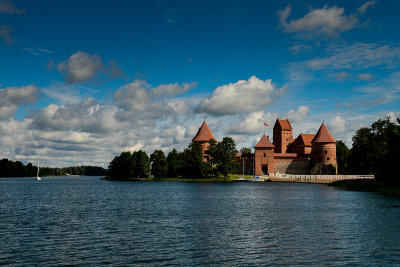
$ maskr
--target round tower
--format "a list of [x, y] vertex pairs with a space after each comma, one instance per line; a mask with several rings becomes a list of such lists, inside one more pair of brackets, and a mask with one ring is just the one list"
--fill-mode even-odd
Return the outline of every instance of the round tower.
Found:
[[331, 164], [336, 165], [336, 142], [331, 135], [329, 131], [323, 122], [314, 138], [311, 143], [312, 143], [311, 160], [315, 163], [320, 163]]
[[195, 142], [200, 144], [203, 156], [203, 161], [206, 162], [205, 153], [209, 146], [210, 145], [209, 142], [211, 139], [216, 140], [212, 133], [211, 132], [205, 120], [204, 121], [200, 127], [196, 135], [192, 140], [192, 142]]
[[268, 137], [264, 134], [260, 139], [258, 143], [254, 146], [255, 150], [255, 160], [254, 158], [255, 174], [258, 175], [269, 174], [274, 173], [274, 164], [275, 166], [274, 157], [274, 150], [275, 146], [270, 142], [269, 137]]

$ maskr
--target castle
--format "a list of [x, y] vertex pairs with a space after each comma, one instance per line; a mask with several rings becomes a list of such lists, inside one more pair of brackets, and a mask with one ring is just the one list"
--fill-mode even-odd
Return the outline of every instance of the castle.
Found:
[[[270, 140], [268, 135], [263, 134], [259, 141], [254, 147], [256, 153], [240, 154], [235, 155], [240, 166], [239, 170], [246, 169], [246, 171], [252, 170], [257, 175], [280, 173], [295, 174], [329, 174], [336, 173], [337, 166], [336, 159], [336, 142], [323, 122], [316, 134], [305, 134], [301, 133], [296, 139], [293, 139], [293, 129], [288, 119], [282, 120], [278, 118], [275, 123], [273, 130], [273, 144]], [[192, 140], [194, 142], [200, 143], [203, 154], [204, 155], [209, 145], [209, 140], [214, 138], [205, 120]]]

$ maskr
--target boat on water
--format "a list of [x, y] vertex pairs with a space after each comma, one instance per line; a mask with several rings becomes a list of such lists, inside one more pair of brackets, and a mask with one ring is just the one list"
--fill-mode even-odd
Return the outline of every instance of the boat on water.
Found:
[[40, 181], [41, 179], [39, 176], [39, 169], [40, 169], [39, 165], [39, 161], [38, 160], [37, 174], [36, 178], [35, 179], [36, 181]]
[[243, 178], [245, 177], [239, 177], [239, 178], [232, 180], [235, 182], [247, 182], [251, 180], [247, 179]]

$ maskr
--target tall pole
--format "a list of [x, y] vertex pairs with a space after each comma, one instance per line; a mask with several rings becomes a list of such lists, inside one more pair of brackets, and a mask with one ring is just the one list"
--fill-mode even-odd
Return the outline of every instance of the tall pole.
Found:
[[242, 165], [243, 175], [243, 179], [244, 177], [244, 161], [243, 152], [242, 155]]
[[255, 152], [254, 150], [253, 163], [253, 179], [255, 175]]

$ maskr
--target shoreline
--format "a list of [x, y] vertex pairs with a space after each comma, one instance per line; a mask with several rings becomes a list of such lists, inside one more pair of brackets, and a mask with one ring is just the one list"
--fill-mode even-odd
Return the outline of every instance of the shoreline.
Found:
[[362, 179], [358, 180], [349, 180], [337, 181], [327, 184], [329, 186], [340, 189], [344, 190], [353, 191], [374, 192], [379, 193], [385, 195], [396, 196], [400, 196], [400, 184], [396, 184], [385, 181], [380, 181], [375, 179], [371, 180], [367, 179]]

